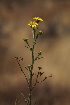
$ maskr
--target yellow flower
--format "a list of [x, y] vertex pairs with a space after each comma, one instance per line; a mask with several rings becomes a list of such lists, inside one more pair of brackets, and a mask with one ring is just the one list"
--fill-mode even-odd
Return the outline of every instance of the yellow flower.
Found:
[[33, 27], [37, 27], [38, 23], [37, 24], [34, 20], [34, 22], [30, 21], [30, 23], [28, 25], [32, 27], [33, 29]]
[[39, 17], [35, 17], [32, 19], [35, 19], [39, 21], [43, 21], [44, 20]]

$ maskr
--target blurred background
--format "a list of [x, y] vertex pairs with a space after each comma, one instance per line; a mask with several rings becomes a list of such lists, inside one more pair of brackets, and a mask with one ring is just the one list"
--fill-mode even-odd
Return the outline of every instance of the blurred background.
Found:
[[[32, 39], [32, 35], [31, 28], [26, 24], [28, 24], [30, 20], [31, 22], [33, 17], [41, 17], [44, 21], [39, 23], [39, 30], [42, 30], [44, 33], [38, 38], [35, 51], [35, 56], [37, 56], [37, 51], [43, 51], [42, 55], [45, 57], [35, 62], [34, 68], [34, 72], [37, 73], [38, 71], [38, 66], [42, 67], [42, 72], [45, 71], [44, 75], [39, 78], [39, 82], [40, 81], [46, 76], [48, 77], [46, 81], [42, 83], [37, 85], [35, 89], [37, 91], [36, 92], [33, 97], [33, 105], [34, 105], [35, 100], [37, 100], [37, 105], [70, 105], [70, 1], [68, 0], [0, 0], [0, 104], [3, 105], [14, 105], [16, 98], [19, 100], [19, 104], [18, 102], [17, 105], [25, 105], [23, 97], [21, 93], [25, 94], [25, 96], [29, 96], [27, 94], [28, 90], [28, 86], [24, 77], [23, 73], [21, 72], [19, 67], [15, 59], [14, 60], [15, 56], [21, 57], [25, 60], [20, 62], [20, 63], [26, 73], [25, 66], [29, 65], [31, 61], [30, 56], [31, 58], [31, 53], [28, 49], [24, 47], [27, 44], [22, 39], [26, 37], [29, 38], [29, 43], [31, 44]], [[51, 75], [52, 73], [52, 77], [49, 77]]]

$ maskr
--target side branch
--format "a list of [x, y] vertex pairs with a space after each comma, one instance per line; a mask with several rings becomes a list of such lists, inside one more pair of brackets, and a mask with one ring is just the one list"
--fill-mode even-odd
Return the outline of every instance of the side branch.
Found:
[[21, 66], [19, 62], [18, 57], [15, 57], [16, 60], [21, 70], [25, 77], [28, 84], [29, 86], [29, 82], [27, 77]]

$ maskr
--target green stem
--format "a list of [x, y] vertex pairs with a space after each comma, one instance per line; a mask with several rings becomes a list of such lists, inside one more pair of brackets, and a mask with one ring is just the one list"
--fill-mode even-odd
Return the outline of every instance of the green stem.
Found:
[[30, 92], [29, 96], [30, 100], [29, 105], [31, 105], [32, 101], [32, 74], [34, 62], [34, 51], [35, 39], [35, 29], [33, 29], [33, 40], [32, 53], [32, 66], [30, 72], [30, 88], [29, 86]]

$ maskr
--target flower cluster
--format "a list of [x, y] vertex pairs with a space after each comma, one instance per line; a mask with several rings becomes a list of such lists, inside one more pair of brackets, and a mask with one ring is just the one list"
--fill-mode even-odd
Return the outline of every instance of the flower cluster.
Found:
[[44, 20], [39, 17], [35, 17], [32, 19], [36, 19], [36, 21], [32, 22], [31, 20], [28, 25], [32, 28], [37, 27], [39, 22], [39, 21], [43, 21]]

